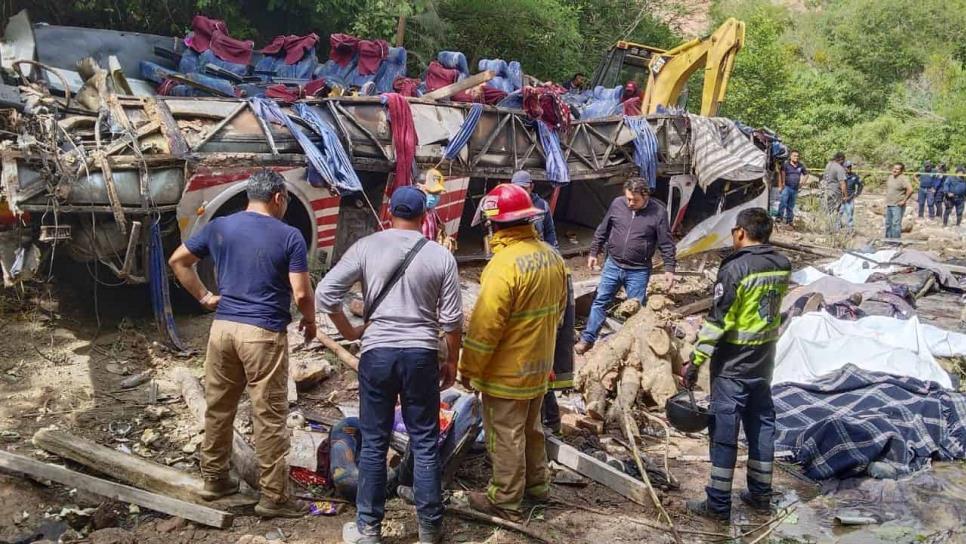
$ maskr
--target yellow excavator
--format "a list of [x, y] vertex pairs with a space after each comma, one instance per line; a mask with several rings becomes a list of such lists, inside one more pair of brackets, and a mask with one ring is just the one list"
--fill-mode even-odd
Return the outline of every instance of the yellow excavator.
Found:
[[704, 116], [715, 116], [725, 95], [737, 54], [744, 44], [745, 36], [745, 23], [730, 17], [709, 36], [694, 39], [669, 50], [625, 41], [620, 41], [605, 53], [591, 80], [592, 88], [598, 85], [613, 87], [629, 81], [647, 81], [642, 99], [641, 112], [645, 114], [656, 113], [658, 107], [682, 106], [682, 98], [686, 99], [686, 87], [689, 79], [699, 68], [704, 67], [704, 78], [700, 114]]

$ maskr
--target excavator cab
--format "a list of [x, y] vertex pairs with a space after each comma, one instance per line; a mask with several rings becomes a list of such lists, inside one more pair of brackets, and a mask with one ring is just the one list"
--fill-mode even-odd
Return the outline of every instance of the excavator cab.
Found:
[[704, 116], [715, 116], [725, 95], [733, 68], [736, 55], [743, 45], [745, 37], [745, 23], [730, 17], [709, 36], [692, 40], [669, 50], [623, 41], [619, 42], [605, 53], [591, 80], [592, 88], [598, 85], [612, 87], [634, 81], [644, 89], [641, 112], [654, 114], [660, 106], [666, 107], [683, 105], [686, 101], [687, 83], [693, 73], [703, 66], [704, 74], [700, 114]]

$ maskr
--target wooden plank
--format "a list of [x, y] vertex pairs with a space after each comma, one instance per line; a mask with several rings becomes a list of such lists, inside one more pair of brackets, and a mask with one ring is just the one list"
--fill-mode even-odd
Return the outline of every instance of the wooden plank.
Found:
[[325, 347], [331, 351], [339, 358], [341, 362], [354, 371], [358, 372], [359, 360], [329, 336], [320, 331], [316, 333], [318, 339], [323, 345]]
[[672, 309], [673, 313], [680, 317], [687, 317], [710, 309], [713, 303], [713, 298], [709, 296], [686, 305]]
[[193, 146], [193, 150], [198, 150], [208, 142], [229, 123], [245, 109], [248, 107], [248, 102], [244, 101], [239, 104], [212, 128], [210, 130], [204, 137], [204, 138]]
[[34, 434], [32, 441], [35, 445], [45, 450], [88, 467], [107, 476], [139, 488], [196, 504], [227, 508], [254, 505], [256, 499], [238, 494], [216, 501], [208, 502], [201, 498], [204, 483], [201, 479], [186, 472], [179, 470], [109, 448], [61, 430], [53, 429], [43, 429]]
[[101, 154], [99, 162], [113, 215], [119, 229], [122, 234], [127, 234], [127, 229], [126, 220], [124, 212], [113, 177], [111, 166], [111, 159]]
[[[260, 471], [254, 449], [237, 430], [233, 434], [231, 462], [243, 480], [254, 489], [259, 489], [259, 481]], [[198, 379], [193, 376], [186, 368], [178, 367], [172, 372], [171, 379], [178, 384], [183, 398], [199, 423], [203, 425], [205, 420], [206, 404], [203, 389]]]
[[494, 72], [487, 70], [471, 76], [423, 95], [420, 99], [438, 100], [449, 97], [492, 80], [495, 76]]
[[26, 474], [37, 478], [53, 481], [112, 499], [136, 505], [173, 516], [179, 517], [202, 524], [222, 529], [231, 527], [233, 520], [233, 514], [157, 494], [73, 471], [60, 466], [42, 462], [22, 456], [0, 451], [0, 468], [9, 472]]
[[183, 156], [191, 151], [171, 111], [165, 102], [157, 100], [155, 97], [144, 97], [145, 110], [154, 120], [159, 122], [162, 134], [164, 135], [168, 143], [168, 150], [169, 154], [177, 156]]
[[559, 464], [609, 488], [636, 503], [643, 505], [650, 503], [647, 487], [644, 483], [568, 445], [556, 437], [547, 435], [546, 440], [546, 446], [548, 457]]

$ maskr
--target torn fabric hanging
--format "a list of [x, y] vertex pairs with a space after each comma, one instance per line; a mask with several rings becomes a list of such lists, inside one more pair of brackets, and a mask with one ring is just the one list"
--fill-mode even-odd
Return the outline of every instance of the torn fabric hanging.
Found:
[[409, 103], [402, 95], [394, 93], [381, 94], [381, 101], [388, 109], [395, 161], [396, 161], [394, 178], [391, 186], [387, 188], [386, 194], [390, 196], [397, 187], [412, 185], [415, 156], [415, 152], [418, 141], [412, 114]]
[[569, 169], [566, 161], [561, 150], [559, 137], [556, 131], [552, 129], [542, 120], [536, 120], [540, 141], [545, 153], [545, 168], [547, 180], [557, 184], [566, 184], [570, 182]]
[[655, 135], [649, 123], [645, 117], [636, 117], [624, 116], [625, 123], [633, 130], [635, 135], [634, 142], [635, 151], [634, 156], [634, 161], [638, 167], [641, 176], [648, 181], [648, 185], [653, 190], [656, 186], [657, 161], [658, 145]]
[[177, 332], [171, 305], [167, 270], [160, 230], [160, 218], [151, 221], [149, 245], [148, 268], [148, 274], [150, 293], [153, 311], [159, 330], [169, 346], [174, 348], [181, 353], [189, 353], [190, 351], [180, 338]]
[[[305, 131], [300, 128], [276, 103], [270, 100], [261, 98], [251, 98], [250, 102], [253, 112], [260, 118], [270, 123], [274, 123], [286, 126], [299, 144], [305, 154], [310, 166], [320, 173], [330, 170], [326, 155], [319, 149]], [[362, 187], [357, 177], [353, 179], [334, 175], [330, 178], [322, 178], [336, 193], [361, 191]], [[315, 186], [323, 186], [320, 182], [309, 177], [309, 183]]]
[[294, 107], [296, 114], [309, 124], [312, 130], [322, 138], [321, 144], [317, 147], [323, 158], [317, 171], [315, 163], [311, 164], [309, 179], [313, 179], [313, 174], [320, 176], [332, 186], [343, 188], [348, 192], [362, 191], [362, 186], [346, 152], [335, 131], [330, 124], [320, 117], [316, 109], [304, 103], [297, 103]]
[[755, 146], [750, 139], [739, 130], [734, 121], [724, 118], [708, 118], [688, 114], [692, 129], [691, 143], [694, 171], [703, 190], [720, 178], [735, 181], [749, 181], [761, 179], [765, 176], [766, 154]]
[[483, 108], [483, 104], [474, 104], [469, 111], [456, 135], [452, 137], [443, 152], [443, 159], [448, 160], [452, 160], [456, 159], [461, 150], [465, 147], [476, 128], [482, 115]]

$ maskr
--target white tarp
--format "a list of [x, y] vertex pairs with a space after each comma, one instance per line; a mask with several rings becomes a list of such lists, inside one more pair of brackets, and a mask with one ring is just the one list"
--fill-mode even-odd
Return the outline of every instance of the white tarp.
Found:
[[745, 209], [755, 207], [767, 208], [768, 192], [764, 191], [752, 200], [708, 218], [691, 229], [688, 233], [676, 246], [676, 254], [678, 259], [708, 251], [732, 246], [731, 230], [735, 225], [738, 213]]
[[850, 282], [859, 284], [864, 283], [874, 273], [890, 274], [898, 271], [901, 267], [889, 264], [897, 254], [897, 250], [883, 250], [868, 254], [864, 254], [860, 257], [846, 252], [837, 260], [822, 266], [825, 272], [814, 267], [809, 266], [793, 273], [791, 277], [792, 281], [800, 285], [807, 285], [826, 276], [832, 276], [844, 279]]
[[946, 331], [920, 322], [917, 317], [906, 320], [877, 316], [871, 316], [855, 321], [838, 320], [824, 312], [812, 312], [793, 319], [778, 341], [773, 383], [812, 383], [820, 376], [836, 370], [849, 363], [866, 370], [882, 372], [936, 382], [948, 389], [953, 388], [950, 378], [933, 357], [966, 355], [966, 335]]

